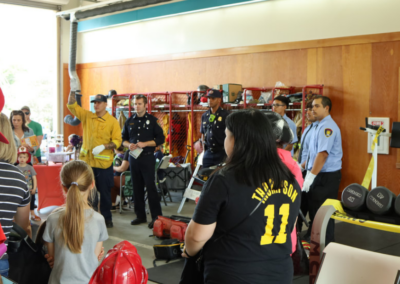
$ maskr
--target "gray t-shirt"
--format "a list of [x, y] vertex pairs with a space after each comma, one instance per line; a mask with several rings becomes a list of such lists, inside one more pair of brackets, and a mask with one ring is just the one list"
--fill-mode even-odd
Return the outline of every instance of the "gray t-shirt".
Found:
[[71, 252], [62, 240], [61, 229], [59, 222], [60, 217], [66, 210], [62, 210], [54, 213], [49, 216], [46, 222], [46, 227], [43, 236], [43, 240], [50, 243], [54, 243], [54, 266], [50, 275], [49, 284], [54, 284], [58, 283], [67, 284], [85, 284], [89, 283], [91, 277], [98, 265], [98, 260], [95, 254], [95, 248], [97, 243], [108, 239], [108, 235], [103, 216], [92, 209], [85, 209], [85, 217], [84, 240], [82, 245], [80, 254], [76, 254]]
[[27, 183], [29, 190], [32, 190], [33, 188], [33, 176], [35, 176], [37, 175], [35, 169], [34, 171], [34, 167], [28, 164], [27, 163], [25, 167], [20, 166], [22, 165], [17, 164], [16, 166], [21, 172], [25, 177], [25, 179]]

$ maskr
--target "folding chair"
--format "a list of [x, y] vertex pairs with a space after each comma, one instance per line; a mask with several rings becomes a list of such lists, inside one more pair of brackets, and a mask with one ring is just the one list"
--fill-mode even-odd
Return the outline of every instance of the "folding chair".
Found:
[[[124, 201], [125, 198], [128, 197], [133, 197], [133, 186], [131, 178], [131, 174], [130, 171], [124, 171], [126, 172], [122, 172], [120, 178], [120, 202], [119, 211], [121, 215], [122, 213], [122, 208]], [[125, 181], [124, 185], [122, 182], [123, 178], [124, 175], [125, 177]], [[132, 201], [129, 201], [129, 205], [131, 202]], [[124, 199], [123, 197], [124, 195]]]
[[167, 206], [167, 204], [165, 196], [165, 192], [167, 193], [171, 202], [172, 202], [172, 199], [168, 188], [163, 182], [161, 185], [160, 180], [158, 174], [158, 170], [162, 169], [163, 170], [167, 169], [169, 165], [170, 161], [170, 159], [173, 157], [170, 155], [168, 156], [164, 156], [160, 162], [156, 165], [156, 169], [155, 172], [157, 189], [158, 191], [161, 195], [163, 199], [166, 206]]

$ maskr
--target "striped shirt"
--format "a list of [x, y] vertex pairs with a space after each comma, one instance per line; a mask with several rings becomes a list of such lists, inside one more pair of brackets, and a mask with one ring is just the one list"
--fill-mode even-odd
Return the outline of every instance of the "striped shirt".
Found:
[[13, 225], [13, 219], [16, 213], [18, 207], [22, 207], [27, 206], [30, 202], [30, 193], [28, 189], [25, 177], [15, 166], [3, 161], [0, 161], [0, 223], [5, 234], [8, 240], [8, 237]]

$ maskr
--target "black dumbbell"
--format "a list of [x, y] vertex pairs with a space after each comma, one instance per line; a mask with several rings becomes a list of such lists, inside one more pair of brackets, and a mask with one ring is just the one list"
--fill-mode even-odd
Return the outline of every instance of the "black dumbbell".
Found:
[[370, 191], [368, 194], [367, 199], [367, 206], [370, 211], [375, 214], [380, 215], [384, 215], [391, 212], [394, 206], [393, 207], [396, 197], [396, 195], [388, 189], [386, 187], [378, 186]]
[[394, 207], [396, 214], [400, 215], [400, 195], [398, 196], [396, 197], [398, 198], [396, 198]]
[[355, 211], [360, 211], [366, 208], [366, 199], [369, 192], [366, 188], [358, 184], [354, 183], [346, 187], [343, 191], [341, 200], [344, 207], [350, 210]]

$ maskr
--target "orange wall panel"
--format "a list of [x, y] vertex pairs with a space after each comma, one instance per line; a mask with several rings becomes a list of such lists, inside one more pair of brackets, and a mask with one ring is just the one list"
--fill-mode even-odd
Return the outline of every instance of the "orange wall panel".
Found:
[[[307, 84], [325, 84], [324, 94], [330, 97], [333, 103], [332, 116], [341, 129], [343, 150], [344, 151], [341, 189], [354, 182], [361, 184], [371, 156], [367, 151], [367, 135], [360, 130], [366, 116], [379, 116], [390, 117], [392, 122], [398, 120], [398, 93], [400, 57], [400, 32], [391, 34], [375, 35], [360, 37], [280, 44], [268, 47], [248, 47], [199, 52], [190, 54], [162, 56], [155, 58], [144, 58], [121, 60], [113, 62], [102, 62], [78, 65], [78, 72], [81, 81], [84, 107], [89, 108], [88, 97], [99, 93], [106, 94], [113, 88], [119, 93], [182, 91], [195, 90], [199, 84], [205, 84], [211, 87], [217, 84], [230, 83], [239, 83], [246, 87], [272, 87], [278, 80], [287, 85], [300, 87]], [[390, 149], [390, 155], [379, 155], [378, 184], [386, 186], [399, 195], [400, 190], [397, 186], [400, 182], [400, 176], [396, 167], [396, 150]], [[64, 102], [66, 103], [69, 91], [68, 71], [64, 69]], [[65, 135], [82, 132], [81, 127], [73, 127], [65, 125]], [[65, 114], [70, 112], [64, 107]]]

